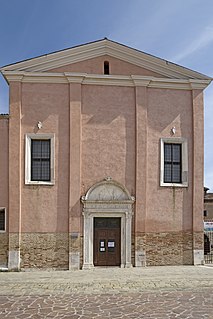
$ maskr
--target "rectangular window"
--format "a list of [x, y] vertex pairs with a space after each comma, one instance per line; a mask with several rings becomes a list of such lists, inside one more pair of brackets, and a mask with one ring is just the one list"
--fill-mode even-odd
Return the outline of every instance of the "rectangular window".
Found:
[[4, 208], [0, 208], [0, 232], [5, 232], [6, 230], [6, 209]]
[[181, 169], [182, 156], [181, 155], [181, 144], [164, 143], [164, 182], [167, 183], [180, 183], [182, 182]]
[[188, 154], [187, 139], [179, 137], [172, 137], [170, 138], [163, 138], [159, 141], [161, 141], [161, 161], [160, 168], [161, 166], [160, 177], [160, 186], [184, 187], [188, 187]]
[[50, 143], [50, 139], [44, 140], [45, 139], [39, 140], [33, 140], [32, 138], [31, 145], [31, 180], [34, 181], [50, 181], [50, 164], [51, 154]]
[[26, 134], [25, 147], [25, 184], [34, 184], [49, 185], [53, 185], [55, 180], [54, 173], [55, 172], [54, 167], [54, 134], [48, 133], [50, 134], [36, 134], [30, 133], [32, 134]]

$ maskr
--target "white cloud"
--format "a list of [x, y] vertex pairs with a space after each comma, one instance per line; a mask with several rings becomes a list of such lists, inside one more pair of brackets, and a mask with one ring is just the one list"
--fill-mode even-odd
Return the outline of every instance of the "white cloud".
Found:
[[213, 42], [213, 26], [209, 26], [211, 27], [206, 27], [203, 31], [196, 39], [191, 42], [191, 45], [190, 42], [188, 46], [177, 55], [171, 59], [172, 61], [179, 62], [185, 58], [204, 48]]

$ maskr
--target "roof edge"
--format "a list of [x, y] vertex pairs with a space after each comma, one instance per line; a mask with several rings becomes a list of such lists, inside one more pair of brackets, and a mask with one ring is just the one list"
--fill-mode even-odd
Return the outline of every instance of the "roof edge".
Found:
[[0, 72], [7, 71], [16, 71], [43, 72], [71, 63], [79, 62], [90, 58], [107, 54], [117, 58], [119, 58], [130, 63], [146, 68], [168, 77], [173, 78], [188, 78], [195, 79], [212, 80], [212, 78], [208, 76], [198, 72], [177, 64], [128, 46], [106, 38], [94, 41], [53, 52], [4, 66], [0, 68]]

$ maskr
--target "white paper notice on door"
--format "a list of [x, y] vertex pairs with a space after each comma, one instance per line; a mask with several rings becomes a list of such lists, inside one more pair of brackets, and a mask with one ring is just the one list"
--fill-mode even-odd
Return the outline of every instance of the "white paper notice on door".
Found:
[[105, 250], [105, 248], [100, 248], [100, 252], [104, 252]]
[[115, 242], [113, 241], [108, 241], [108, 247], [114, 248], [115, 246]]
[[104, 241], [101, 241], [100, 243], [100, 247], [104, 247], [105, 245], [104, 246]]

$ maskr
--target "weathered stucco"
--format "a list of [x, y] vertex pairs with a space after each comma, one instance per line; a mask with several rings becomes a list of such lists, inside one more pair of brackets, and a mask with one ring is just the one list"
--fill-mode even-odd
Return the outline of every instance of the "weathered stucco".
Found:
[[[22, 107], [21, 105], [22, 119], [21, 146], [22, 154], [22, 176], [21, 180], [22, 196], [22, 232], [68, 232], [68, 201], [69, 181], [67, 172], [69, 171], [69, 85], [39, 84], [24, 83], [22, 86]], [[55, 133], [55, 186], [24, 185], [24, 172], [25, 162], [24, 158], [25, 134], [29, 133]], [[38, 121], [42, 121], [42, 132], [38, 130], [37, 125]]]

